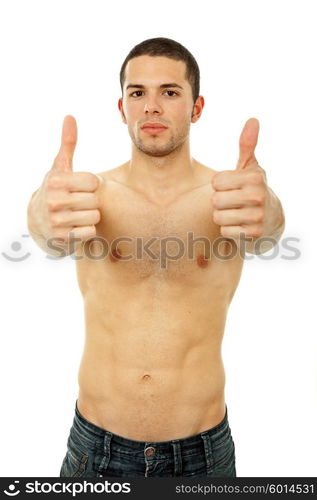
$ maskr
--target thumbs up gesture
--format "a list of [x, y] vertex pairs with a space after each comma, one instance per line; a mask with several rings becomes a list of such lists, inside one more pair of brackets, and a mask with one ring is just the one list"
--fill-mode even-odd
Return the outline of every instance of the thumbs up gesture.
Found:
[[254, 153], [258, 138], [259, 128], [259, 123], [257, 119], [251, 117], [246, 123], [240, 136], [239, 147], [239, 158], [235, 170], [216, 172], [211, 181], [214, 191], [212, 199], [214, 208], [213, 215], [213, 221], [221, 227], [220, 231], [223, 237], [234, 239], [239, 239], [242, 233], [248, 238], [258, 238], [270, 233], [270, 225], [274, 223], [274, 205], [271, 201], [274, 194], [267, 185], [265, 171], [259, 166]]
[[69, 115], [64, 118], [60, 149], [50, 170], [46, 175], [41, 186], [31, 199], [28, 210], [30, 230], [46, 240], [51, 238], [65, 245], [75, 237], [77, 242], [89, 240], [97, 234], [95, 226], [100, 220], [100, 188], [103, 181], [101, 177], [89, 172], [73, 172], [72, 167], [73, 156], [77, 140], [77, 126], [74, 117]]

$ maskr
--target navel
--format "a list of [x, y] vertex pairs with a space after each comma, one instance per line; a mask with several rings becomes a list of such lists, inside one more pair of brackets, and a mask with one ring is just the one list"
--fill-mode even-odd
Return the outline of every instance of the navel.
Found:
[[151, 379], [151, 376], [148, 374], [146, 374], [142, 376], [142, 380], [147, 381]]
[[200, 254], [197, 258], [197, 265], [202, 268], [206, 268], [208, 265], [208, 258], [207, 260], [203, 254]]

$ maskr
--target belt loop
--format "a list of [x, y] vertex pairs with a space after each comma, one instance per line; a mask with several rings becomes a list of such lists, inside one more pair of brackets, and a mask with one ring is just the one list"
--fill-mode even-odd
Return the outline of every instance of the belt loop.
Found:
[[172, 443], [174, 455], [174, 475], [177, 476], [181, 476], [182, 474], [182, 463], [181, 448], [179, 440], [173, 440]]
[[110, 446], [112, 435], [112, 433], [108, 431], [105, 431], [104, 442], [103, 447], [104, 451], [104, 455], [100, 464], [98, 471], [102, 473], [104, 471], [107, 469], [110, 459], [111, 454], [110, 453]]
[[204, 433], [201, 433], [201, 438], [202, 436], [205, 451], [205, 455], [207, 471], [211, 469], [213, 465], [213, 455], [212, 451], [211, 438], [208, 432]]

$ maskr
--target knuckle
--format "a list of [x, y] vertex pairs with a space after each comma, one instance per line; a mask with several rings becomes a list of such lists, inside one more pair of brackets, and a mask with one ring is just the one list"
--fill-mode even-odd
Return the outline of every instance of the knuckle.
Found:
[[92, 226], [87, 226], [85, 233], [82, 238], [84, 241], [88, 239], [90, 239], [96, 236], [96, 229], [94, 225], [90, 225]]
[[96, 236], [96, 227], [93, 225], [89, 227], [89, 235], [92, 236]]
[[96, 224], [100, 222], [101, 217], [100, 212], [99, 210], [95, 210], [95, 215], [94, 213], [95, 217], [94, 216], [95, 220], [94, 224]]
[[255, 223], [262, 223], [264, 219], [264, 213], [263, 215], [262, 211], [258, 211], [260, 212], [252, 212], [250, 215], [250, 219]]
[[52, 234], [52, 238], [54, 239], [61, 240], [65, 241], [67, 234], [63, 231], [57, 229], [53, 229]]
[[97, 189], [99, 185], [99, 181], [97, 176], [94, 174], [90, 172], [88, 172], [86, 173], [87, 179], [87, 181], [91, 187], [91, 189], [95, 190]]
[[254, 227], [251, 231], [251, 233], [252, 234], [248, 235], [254, 238], [258, 238], [262, 236], [262, 226], [258, 226]]
[[68, 228], [67, 231], [66, 235], [67, 241], [69, 241], [73, 240], [76, 236], [75, 226], [72, 226]]
[[264, 194], [260, 194], [256, 196], [254, 196], [252, 202], [253, 200], [255, 204], [263, 206], [265, 202], [265, 198]]
[[213, 219], [216, 224], [219, 224], [220, 220], [219, 212], [218, 210], [214, 210], [213, 215]]
[[263, 181], [263, 176], [261, 172], [257, 171], [255, 172], [250, 172], [249, 175], [249, 182], [252, 184], [258, 185], [262, 183]]
[[53, 189], [60, 188], [64, 186], [64, 180], [61, 175], [55, 174], [53, 175], [51, 175], [47, 180], [47, 185], [48, 189]]
[[225, 238], [227, 238], [231, 236], [231, 234], [230, 229], [225, 226], [222, 226], [220, 230], [220, 234]]
[[219, 179], [220, 173], [218, 172], [214, 174], [211, 180], [212, 187], [215, 189], [217, 189], [219, 186]]
[[61, 204], [60, 200], [59, 200], [48, 198], [46, 204], [47, 202], [47, 207], [49, 211], [55, 211], [61, 208]]
[[59, 227], [61, 225], [62, 221], [62, 220], [61, 216], [56, 214], [52, 214], [50, 217], [50, 223], [53, 228]]

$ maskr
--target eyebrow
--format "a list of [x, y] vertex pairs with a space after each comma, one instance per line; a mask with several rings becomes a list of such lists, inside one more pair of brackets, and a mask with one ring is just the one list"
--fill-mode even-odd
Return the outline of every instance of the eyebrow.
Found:
[[[171, 83], [165, 83], [160, 85], [159, 88], [170, 88], [170, 87], [182, 89], [183, 91], [183, 87], [182, 87], [178, 84], [173, 82]], [[135, 88], [144, 89], [145, 87], [144, 85], [140, 84], [129, 84], [126, 86], [126, 90], [128, 90], [130, 88]]]

